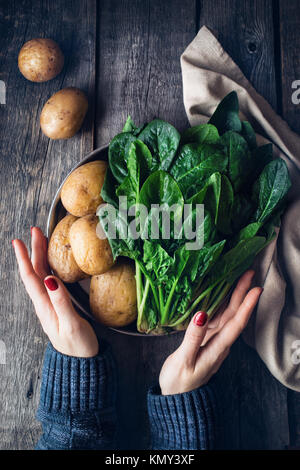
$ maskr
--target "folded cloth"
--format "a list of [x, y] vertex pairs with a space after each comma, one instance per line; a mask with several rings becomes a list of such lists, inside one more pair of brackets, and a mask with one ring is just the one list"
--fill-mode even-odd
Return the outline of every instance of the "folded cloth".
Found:
[[254, 347], [273, 375], [282, 383], [293, 390], [300, 391], [300, 221], [300, 139], [274, 111], [264, 98], [257, 93], [238, 67], [224, 50], [213, 34], [204, 25], [181, 56], [184, 104], [190, 124], [194, 126], [205, 122], [213, 113], [217, 105], [225, 95], [234, 90], [238, 93], [241, 118], [250, 122], [256, 131], [266, 137], [257, 136], [260, 144], [272, 141], [275, 155], [285, 159], [289, 169], [292, 185], [289, 195], [287, 209], [282, 219], [282, 224], [276, 239], [257, 257], [254, 268], [256, 272], [256, 284], [265, 287], [256, 311], [243, 335], [247, 343]]

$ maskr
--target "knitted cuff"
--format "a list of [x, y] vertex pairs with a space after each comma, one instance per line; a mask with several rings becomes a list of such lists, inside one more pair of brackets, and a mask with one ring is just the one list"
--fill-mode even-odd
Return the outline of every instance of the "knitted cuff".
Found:
[[91, 358], [81, 358], [64, 355], [55, 350], [50, 342], [45, 351], [40, 398], [40, 402], [37, 414], [37, 418], [43, 421], [47, 420], [47, 416], [51, 416], [51, 420], [62, 424], [69, 421], [70, 417], [93, 414], [97, 411], [102, 410], [110, 411], [115, 404], [116, 392], [116, 376], [114, 362], [111, 353], [107, 347], [96, 356]]
[[190, 450], [205, 449], [211, 449], [215, 446], [216, 438], [216, 407], [214, 394], [210, 386], [206, 385], [202, 387], [186, 393], [166, 396], [161, 395], [159, 387], [151, 388], [148, 394], [148, 410], [152, 440], [152, 448], [158, 450], [175, 450], [186, 449]]

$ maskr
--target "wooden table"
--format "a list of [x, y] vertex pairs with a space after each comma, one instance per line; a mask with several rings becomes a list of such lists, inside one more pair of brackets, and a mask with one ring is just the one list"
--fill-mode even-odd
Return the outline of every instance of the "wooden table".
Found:
[[[222, 44], [257, 89], [288, 122], [294, 130], [300, 132], [300, 105], [291, 104], [292, 82], [300, 78], [300, 12], [298, 0], [136, 0], [56, 0], [26, 1], [0, 0], [0, 79], [6, 83], [6, 105], [0, 105], [1, 249], [1, 305], [0, 338], [7, 346], [7, 364], [0, 367], [0, 449], [31, 449], [40, 434], [40, 424], [34, 419], [38, 401], [43, 353], [47, 340], [33, 312], [32, 306], [20, 281], [11, 246], [11, 238], [19, 237], [29, 243], [31, 224], [45, 228], [51, 201], [59, 184], [74, 164], [90, 151], [106, 143], [119, 131], [128, 113], [140, 124], [157, 116], [170, 121], [180, 130], [188, 125], [183, 104], [179, 57], [203, 23], [214, 29]], [[278, 449], [300, 445], [300, 402], [298, 394], [287, 389], [273, 378], [256, 353], [239, 340], [216, 377], [223, 398], [220, 402], [225, 425], [224, 448], [243, 449]], [[149, 444], [145, 407], [146, 390], [150, 384], [157, 380], [159, 369], [164, 359], [181, 341], [181, 334], [160, 338], [132, 338], [103, 328], [99, 333], [112, 344], [119, 368], [119, 387], [120, 449], [144, 448]], [[39, 127], [39, 115], [46, 100], [56, 91], [67, 86], [77, 86], [87, 93], [90, 105], [87, 118], [81, 131], [72, 139], [65, 141], [51, 141], [42, 134]], [[35, 37], [51, 37], [60, 44], [65, 54], [66, 62], [62, 73], [49, 83], [35, 84], [23, 79], [17, 68], [18, 52], [25, 41]]]

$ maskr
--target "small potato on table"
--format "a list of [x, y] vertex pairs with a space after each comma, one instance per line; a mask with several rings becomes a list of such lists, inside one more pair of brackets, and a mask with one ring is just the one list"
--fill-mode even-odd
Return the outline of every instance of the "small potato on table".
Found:
[[45, 135], [52, 139], [67, 139], [73, 137], [79, 130], [82, 124], [88, 108], [88, 102], [84, 93], [80, 90], [76, 88], [71, 87], [62, 89], [49, 98], [42, 110], [40, 120], [41, 129]]
[[23, 76], [30, 81], [35, 82], [45, 82], [54, 78], [61, 72], [64, 64], [64, 56], [60, 48], [56, 42], [51, 39], [41, 38], [37, 38], [28, 41], [24, 44], [19, 53], [18, 60], [18, 67]]

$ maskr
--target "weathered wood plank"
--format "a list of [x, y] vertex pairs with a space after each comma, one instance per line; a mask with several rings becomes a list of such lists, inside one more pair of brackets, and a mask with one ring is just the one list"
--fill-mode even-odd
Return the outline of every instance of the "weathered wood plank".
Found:
[[[280, 0], [279, 3], [278, 20], [280, 24], [281, 73], [281, 84], [282, 114], [285, 119], [293, 130], [300, 133], [300, 104], [293, 102], [292, 95], [296, 90], [292, 86], [295, 81], [299, 81], [297, 87], [300, 88], [300, 64], [299, 60], [300, 42], [299, 27], [300, 29], [300, 15], [299, 2], [295, 0], [284, 1]], [[300, 448], [300, 394], [289, 389], [288, 394], [288, 401], [291, 441], [291, 446]], [[299, 92], [297, 96], [299, 99]]]
[[[299, 2], [296, 0], [285, 1], [281, 0], [279, 2], [280, 39], [281, 53], [281, 67], [282, 89], [282, 111], [284, 119], [286, 120], [293, 130], [300, 133], [300, 104], [295, 104], [292, 100], [292, 94], [297, 90], [292, 87], [294, 81], [299, 81], [297, 88], [299, 89], [300, 77], [300, 63], [299, 59], [300, 41], [299, 29], [300, 25], [300, 15]], [[299, 97], [299, 92], [297, 96]]]
[[[289, 444], [289, 436], [287, 402], [287, 393], [285, 388], [273, 378], [256, 353], [252, 350], [240, 339], [232, 349], [231, 354], [220, 370], [215, 379], [221, 392], [220, 401], [225, 429], [223, 447], [239, 449], [280, 449]], [[231, 56], [254, 86], [270, 103], [276, 109], [277, 107], [276, 80], [274, 57], [274, 35], [273, 18], [272, 2], [268, 0], [257, 0], [249, 2], [242, 2], [238, 0], [199, 0], [198, 6], [199, 14], [199, 26], [206, 25], [214, 31], [224, 48]]]
[[212, 2], [208, 0], [199, 0], [199, 26], [206, 25], [216, 32], [219, 40], [224, 48], [238, 65], [247, 77], [255, 87], [257, 91], [263, 95], [275, 109], [277, 105], [275, 73], [274, 52], [273, 13], [271, 0], [256, 0], [250, 1], [228, 0], [215, 0]]
[[[39, 114], [48, 97], [65, 86], [76, 86], [84, 90], [90, 98], [94, 94], [95, 76], [95, 56], [94, 41], [96, 25], [96, 6], [93, 0], [76, 2], [43, 0], [39, 2], [17, 1], [1, 2], [0, 15], [1, 40], [0, 61], [0, 77], [7, 85], [7, 104], [1, 107], [0, 152], [0, 169], [2, 244], [6, 249], [1, 251], [1, 266], [5, 267], [1, 274], [0, 287], [1, 305], [0, 338], [5, 341], [7, 349], [7, 365], [1, 365], [0, 396], [0, 447], [6, 449], [25, 449], [33, 447], [40, 431], [35, 415], [39, 397], [39, 379], [46, 339], [33, 312], [33, 308], [20, 281], [10, 243], [11, 238], [21, 238], [29, 242], [30, 225], [39, 225], [45, 229], [48, 211], [53, 197], [59, 184], [70, 169], [81, 157], [93, 148], [93, 105], [81, 131], [69, 141], [51, 141], [42, 134], [39, 128]], [[29, 82], [19, 72], [17, 66], [17, 55], [24, 42], [35, 37], [51, 37], [61, 45], [66, 57], [66, 63], [61, 74], [50, 82], [39, 84]]]
[[[157, 117], [168, 120], [180, 129], [188, 124], [183, 106], [180, 63], [179, 56], [196, 33], [196, 8], [194, 0], [174, 1], [146, 0], [142, 2], [137, 0], [102, 0], [99, 10], [99, 23], [97, 84], [98, 88], [96, 118], [96, 145], [99, 146], [109, 141], [116, 133], [120, 132], [128, 114], [139, 124]], [[105, 330], [102, 334], [111, 344], [118, 362], [120, 387], [119, 385], [120, 448], [147, 448], [148, 438], [145, 410], [147, 388], [152, 383], [157, 381], [160, 368], [164, 359], [179, 344], [182, 334], [177, 334], [162, 338], [132, 338]]]

